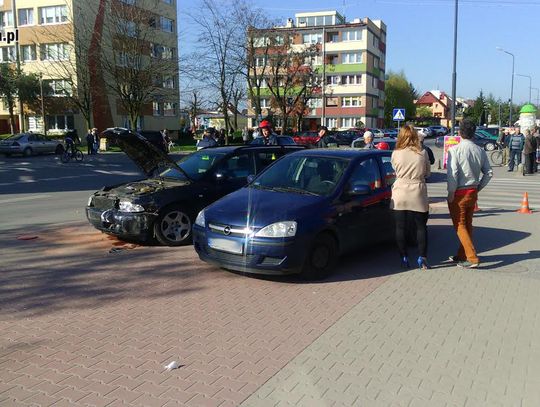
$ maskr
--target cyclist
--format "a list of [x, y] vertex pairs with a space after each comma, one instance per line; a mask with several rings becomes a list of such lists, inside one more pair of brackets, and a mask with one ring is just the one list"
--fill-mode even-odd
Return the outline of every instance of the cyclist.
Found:
[[75, 142], [69, 133], [67, 134], [66, 135], [64, 140], [65, 142], [66, 148], [66, 152], [70, 153], [70, 156], [73, 158], [75, 155]]

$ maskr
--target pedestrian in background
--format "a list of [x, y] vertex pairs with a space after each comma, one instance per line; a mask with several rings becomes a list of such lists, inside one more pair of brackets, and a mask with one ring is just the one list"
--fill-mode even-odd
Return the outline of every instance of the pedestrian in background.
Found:
[[416, 225], [416, 233], [419, 256], [416, 263], [420, 269], [428, 269], [427, 254], [428, 239], [427, 230], [427, 223], [429, 211], [426, 179], [430, 174], [430, 164], [428, 154], [422, 147], [416, 129], [411, 125], [404, 125], [398, 135], [396, 146], [391, 157], [391, 162], [396, 174], [396, 179], [392, 186], [392, 195], [391, 206], [395, 217], [396, 239], [401, 258], [402, 267], [410, 267], [407, 248], [407, 237], [411, 234], [412, 225]]
[[264, 120], [260, 122], [259, 126], [260, 132], [263, 138], [263, 140], [265, 145], [278, 145], [278, 141], [277, 136], [272, 130], [270, 121]]
[[93, 140], [92, 147], [93, 145], [92, 154], [96, 155], [97, 153], [98, 155], [99, 141], [98, 128], [93, 128], [92, 131]]
[[245, 128], [242, 131], [242, 139], [244, 144], [249, 144], [249, 140], [250, 138], [249, 133], [247, 127], [243, 127]]
[[93, 147], [94, 139], [92, 132], [92, 129], [88, 129], [88, 132], [86, 136], [87, 152], [88, 155], [92, 155], [93, 151]]
[[477, 268], [480, 263], [472, 240], [473, 232], [472, 220], [475, 207], [477, 203], [478, 194], [489, 182], [492, 176], [492, 170], [485, 150], [472, 142], [476, 129], [476, 124], [465, 118], [460, 124], [459, 133], [462, 139], [460, 143], [448, 150], [447, 173], [448, 205], [453, 224], [460, 242], [456, 255], [448, 257], [450, 260], [456, 262], [459, 267], [470, 268]]
[[540, 162], [540, 131], [538, 127], [534, 128], [533, 136], [535, 137], [537, 146], [536, 153], [536, 155], [534, 165], [534, 172], [538, 172], [538, 166]]
[[325, 126], [320, 126], [319, 129], [318, 133], [319, 139], [317, 143], [315, 145], [316, 148], [328, 148], [330, 143], [331, 144], [335, 144], [336, 143], [334, 139], [328, 135], [328, 128]]
[[366, 131], [363, 136], [365, 144], [364, 149], [375, 149], [375, 146], [373, 142], [373, 133], [370, 131]]
[[423, 133], [417, 132], [421, 147], [427, 153], [429, 160], [430, 165], [432, 165], [435, 163], [435, 159], [433, 151], [432, 152], [431, 148], [424, 144], [425, 134]]
[[518, 167], [521, 163], [521, 158], [524, 146], [525, 139], [523, 135], [520, 131], [519, 127], [514, 128], [514, 134], [511, 135], [509, 139], [508, 144], [510, 152], [509, 167], [508, 172], [513, 172], [514, 166]]
[[527, 129], [525, 132], [525, 138], [523, 151], [524, 157], [524, 169], [523, 174], [534, 174], [534, 165], [536, 160], [537, 140], [532, 134], [531, 130]]
[[503, 156], [502, 161], [506, 167], [508, 164], [508, 158], [509, 154], [508, 145], [509, 137], [510, 137], [508, 128], [504, 129], [500, 129], [499, 134], [497, 141], [497, 143], [499, 147], [502, 151]]

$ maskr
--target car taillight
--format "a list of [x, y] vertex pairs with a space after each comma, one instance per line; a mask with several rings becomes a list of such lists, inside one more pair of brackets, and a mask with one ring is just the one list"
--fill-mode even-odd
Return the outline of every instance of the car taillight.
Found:
[[21, 145], [17, 142], [13, 142], [12, 145], [14, 147], [18, 147]]

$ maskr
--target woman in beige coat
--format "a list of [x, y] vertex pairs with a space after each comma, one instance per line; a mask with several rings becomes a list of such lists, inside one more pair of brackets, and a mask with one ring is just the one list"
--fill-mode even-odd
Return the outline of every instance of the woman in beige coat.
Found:
[[427, 221], [429, 212], [426, 179], [430, 174], [430, 165], [428, 156], [426, 151], [422, 149], [417, 132], [412, 125], [405, 125], [400, 131], [395, 149], [392, 154], [391, 162], [396, 174], [396, 180], [392, 187], [392, 199], [391, 206], [394, 211], [396, 228], [396, 239], [402, 261], [402, 267], [410, 268], [407, 250], [407, 236], [409, 236], [412, 223], [416, 224], [416, 232], [419, 256], [417, 260], [418, 267], [422, 269], [428, 269], [427, 254]]

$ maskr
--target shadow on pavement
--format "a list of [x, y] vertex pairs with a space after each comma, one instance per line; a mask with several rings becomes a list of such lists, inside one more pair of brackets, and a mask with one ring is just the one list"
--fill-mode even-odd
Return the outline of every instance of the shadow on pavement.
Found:
[[[148, 300], [161, 297], [178, 295], [204, 289], [206, 285], [198, 271], [206, 265], [190, 260], [195, 260], [190, 247], [178, 248], [145, 247], [120, 241], [107, 235], [97, 232], [88, 226], [79, 225], [55, 230], [41, 230], [30, 236], [21, 236], [23, 232], [14, 230], [1, 236], [0, 241], [3, 253], [0, 268], [0, 317], [22, 314], [28, 316], [48, 314], [67, 309], [82, 309], [98, 307], [127, 298], [140, 298]], [[30, 240], [17, 240], [22, 237]]]

